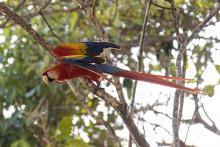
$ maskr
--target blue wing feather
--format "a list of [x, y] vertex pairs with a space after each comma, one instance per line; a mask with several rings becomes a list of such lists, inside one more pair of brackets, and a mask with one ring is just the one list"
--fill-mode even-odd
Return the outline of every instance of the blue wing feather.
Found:
[[80, 62], [85, 63], [104, 63], [105, 61], [105, 60], [99, 57], [95, 57], [87, 56], [88, 57], [78, 58], [63, 58], [63, 61], [70, 63]]
[[82, 62], [78, 60], [73, 59], [69, 59], [69, 58], [67, 59], [62, 59], [62, 61], [68, 63], [80, 66], [81, 67], [89, 69], [99, 73], [105, 73], [113, 75], [117, 72], [119, 72], [124, 71], [124, 70], [114, 66], [107, 64], [100, 64], [92, 62], [95, 64], [89, 64], [89, 62]]
[[109, 42], [83, 42], [81, 43], [85, 43], [88, 48], [87, 49], [87, 54], [90, 56], [95, 56], [100, 55], [103, 51], [104, 49], [109, 48], [113, 48], [120, 49], [120, 46], [117, 45]]

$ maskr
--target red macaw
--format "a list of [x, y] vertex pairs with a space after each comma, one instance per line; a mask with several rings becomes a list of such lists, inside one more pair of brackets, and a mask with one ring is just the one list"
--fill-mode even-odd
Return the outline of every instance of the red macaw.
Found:
[[186, 87], [167, 81], [167, 79], [180, 80], [184, 80], [186, 81], [191, 79], [180, 78], [176, 77], [170, 77], [143, 73], [132, 71], [124, 70], [114, 66], [107, 64], [101, 64], [104, 63], [99, 61], [103, 58], [97, 57], [102, 53], [105, 48], [113, 48], [120, 49], [120, 47], [114, 44], [106, 42], [76, 42], [74, 43], [65, 43], [60, 45], [55, 48], [53, 52], [56, 56], [60, 58], [59, 63], [53, 67], [47, 70], [42, 74], [44, 82], [47, 83], [54, 81], [62, 82], [62, 81], [70, 79], [77, 77], [86, 77], [89, 79], [98, 83], [102, 80], [105, 74], [109, 74], [115, 76], [121, 77], [147, 82], [154, 83], [166, 86], [171, 87], [190, 92], [195, 93], [202, 93], [202, 90], [198, 89], [194, 89]]

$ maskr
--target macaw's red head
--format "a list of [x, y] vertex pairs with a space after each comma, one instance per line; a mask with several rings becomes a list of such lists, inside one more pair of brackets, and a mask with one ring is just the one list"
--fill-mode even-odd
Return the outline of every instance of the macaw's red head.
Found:
[[44, 83], [48, 84], [54, 81], [61, 82], [63, 82], [66, 78], [66, 66], [63, 64], [57, 64], [43, 72], [42, 74], [42, 78], [44, 82]]
[[102, 78], [102, 74], [100, 73], [98, 73], [89, 69], [84, 68], [69, 64], [63, 63], [59, 63], [61, 64], [57, 64], [43, 72], [42, 74], [42, 78], [44, 82], [44, 83], [48, 84], [54, 81], [58, 82], [62, 82], [66, 80], [70, 80], [77, 77], [85, 77], [89, 79], [98, 83], [99, 83]]

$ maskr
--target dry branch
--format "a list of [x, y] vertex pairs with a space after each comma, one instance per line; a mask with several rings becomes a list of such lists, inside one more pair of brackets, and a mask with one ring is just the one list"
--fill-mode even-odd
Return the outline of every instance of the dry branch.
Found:
[[[214, 10], [212, 10], [208, 16], [200, 23], [194, 28], [191, 35], [180, 45], [179, 52], [178, 57], [177, 55], [176, 65], [177, 71], [176, 69], [177, 76], [182, 77], [183, 75], [183, 67], [182, 63], [183, 59], [186, 49], [187, 46], [203, 27], [205, 27], [206, 23], [210, 21], [209, 20], [219, 12], [220, 8], [220, 3], [218, 3]], [[177, 90], [175, 94], [173, 105], [173, 118], [172, 122], [173, 130], [173, 147], [178, 147], [180, 146], [179, 135], [179, 129], [180, 121], [179, 123], [180, 117], [179, 113], [180, 105], [180, 101], [179, 103], [181, 96], [183, 99], [182, 93], [183, 95], [183, 93]], [[176, 16], [175, 12], [173, 10], [173, 15]], [[203, 123], [202, 121], [201, 123]]]
[[[141, 71], [141, 69], [143, 61], [142, 59], [143, 57], [144, 47], [143, 49], [145, 35], [146, 29], [146, 27], [147, 23], [150, 10], [150, 5], [151, 7], [152, 0], [148, 0], [146, 7], [145, 13], [144, 20], [142, 28], [141, 35], [139, 43], [139, 51], [138, 62], [137, 69], [135, 70], [140, 71]], [[137, 80], [136, 82], [135, 80], [134, 85], [132, 88], [132, 96], [130, 106], [131, 111], [130, 109], [131, 114], [130, 112], [131, 118], [133, 115], [134, 106], [135, 98], [137, 84]], [[132, 139], [130, 135], [129, 138], [129, 145], [127, 146], [131, 147], [132, 145]]]

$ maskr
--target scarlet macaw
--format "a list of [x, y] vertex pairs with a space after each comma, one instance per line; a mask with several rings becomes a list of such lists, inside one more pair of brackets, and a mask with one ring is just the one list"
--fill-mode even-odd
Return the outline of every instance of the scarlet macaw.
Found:
[[190, 80], [188, 79], [179, 78], [175, 77], [171, 77], [155, 75], [142, 73], [131, 71], [124, 70], [110, 65], [108, 64], [102, 64], [88, 65], [88, 68], [77, 66], [73, 64], [65, 63], [60, 63], [48, 69], [42, 74], [43, 78], [43, 81], [47, 84], [54, 81], [61, 82], [72, 79], [76, 77], [85, 77], [91, 80], [91, 81], [95, 81], [97, 84], [101, 81], [103, 77], [103, 73], [111, 74], [111, 75], [116, 76], [147, 82], [154, 83], [170, 87], [177, 88], [177, 89], [186, 91], [194, 93], [201, 93], [202, 91], [198, 89], [194, 89], [186, 87], [168, 81], [165, 79], [185, 80]]
[[120, 49], [120, 47], [114, 44], [106, 42], [80, 42], [78, 43], [68, 43], [62, 44], [55, 48], [53, 52], [57, 57], [62, 58], [57, 62], [61, 62], [60, 63], [51, 68], [47, 70], [42, 74], [44, 82], [47, 83], [54, 81], [62, 82], [62, 81], [70, 79], [77, 77], [86, 77], [91, 80], [96, 82], [98, 84], [104, 76], [103, 74], [109, 74], [115, 76], [121, 77], [153, 83], [175, 88], [186, 91], [194, 93], [202, 93], [202, 91], [198, 89], [194, 89], [186, 87], [167, 81], [167, 79], [182, 80], [192, 80], [190, 79], [181, 78], [175, 77], [171, 77], [156, 75], [141, 73], [133, 71], [124, 70], [114, 66], [107, 64], [100, 64], [103, 62], [98, 62], [103, 58], [97, 57], [102, 53], [105, 48], [113, 48]]

